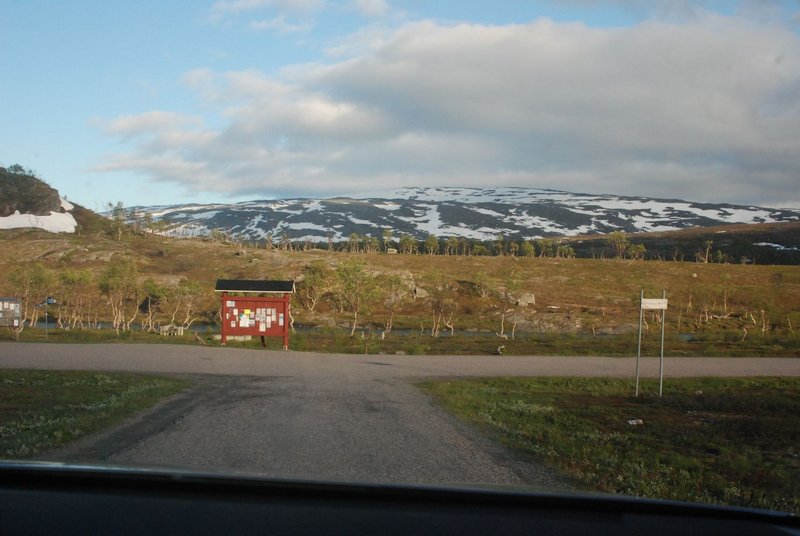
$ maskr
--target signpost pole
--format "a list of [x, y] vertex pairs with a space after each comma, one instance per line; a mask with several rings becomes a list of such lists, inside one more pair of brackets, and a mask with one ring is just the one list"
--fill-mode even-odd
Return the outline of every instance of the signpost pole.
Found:
[[642, 333], [643, 307], [643, 296], [644, 292], [642, 288], [640, 296], [640, 311], [639, 322], [638, 345], [636, 364], [635, 391], [635, 396], [638, 397], [639, 393], [640, 364]]
[[640, 297], [639, 335], [636, 368], [636, 395], [638, 398], [639, 386], [639, 372], [641, 352], [642, 336], [643, 310], [661, 310], [661, 343], [659, 367], [659, 398], [663, 393], [664, 357], [665, 321], [666, 311], [668, 304], [666, 297], [666, 291], [662, 290], [662, 299], [644, 299], [644, 291], [642, 290]]
[[226, 307], [226, 301], [228, 296], [228, 292], [222, 292], [220, 305], [221, 305], [220, 315], [221, 321], [221, 345], [225, 347], [227, 340], [228, 320], [225, 315]]
[[[664, 365], [664, 346], [665, 324], [666, 306], [661, 312], [661, 350], [660, 355], [659, 388], [659, 397], [662, 397], [663, 391]], [[662, 299], [666, 300], [666, 292], [664, 289], [662, 292]]]
[[283, 335], [283, 350], [288, 350], [288, 340], [289, 336], [288, 332], [289, 320], [289, 307], [290, 307], [288, 294], [283, 294], [283, 314], [284, 318]]

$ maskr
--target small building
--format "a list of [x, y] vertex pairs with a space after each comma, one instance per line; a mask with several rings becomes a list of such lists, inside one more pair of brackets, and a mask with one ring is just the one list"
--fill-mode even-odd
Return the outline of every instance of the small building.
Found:
[[288, 340], [291, 296], [294, 291], [294, 281], [262, 280], [235, 280], [221, 279], [216, 281], [215, 292], [221, 293], [221, 342], [225, 345], [229, 336], [260, 336], [264, 345], [266, 336], [283, 337], [283, 348], [288, 350]]
[[0, 327], [18, 328], [20, 327], [21, 317], [20, 300], [12, 297], [0, 297]]

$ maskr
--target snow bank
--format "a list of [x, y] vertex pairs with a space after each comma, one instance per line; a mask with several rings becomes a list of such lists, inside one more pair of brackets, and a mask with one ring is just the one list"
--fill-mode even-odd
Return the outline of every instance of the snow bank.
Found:
[[[0, 217], [0, 229], [31, 228], [40, 228], [46, 231], [56, 233], [74, 233], [77, 223], [73, 216], [69, 212], [63, 213], [52, 212], [48, 215], [43, 216], [28, 214], [21, 214], [18, 210], [13, 214], [6, 217]], [[62, 199], [62, 207], [66, 210], [71, 210], [73, 205]]]

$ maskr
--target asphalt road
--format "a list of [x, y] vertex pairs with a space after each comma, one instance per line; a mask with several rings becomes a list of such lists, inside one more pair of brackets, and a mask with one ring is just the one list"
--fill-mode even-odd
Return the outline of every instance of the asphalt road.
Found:
[[[437, 407], [412, 383], [433, 378], [510, 375], [517, 376], [594, 376], [633, 377], [634, 359], [585, 357], [408, 356], [339, 355], [214, 348], [171, 345], [73, 345], [0, 343], [0, 367], [133, 371], [192, 375], [197, 386], [114, 430], [91, 437], [48, 456], [67, 461], [101, 461], [114, 464], [164, 466], [264, 474], [272, 477], [350, 481], [440, 484], [471, 484], [525, 485], [544, 488], [566, 488], [570, 485], [532, 461], [523, 458], [484, 438]], [[666, 378], [678, 376], [800, 376], [800, 358], [674, 358], [666, 360]], [[656, 376], [659, 360], [648, 358], [642, 362], [642, 376]]]

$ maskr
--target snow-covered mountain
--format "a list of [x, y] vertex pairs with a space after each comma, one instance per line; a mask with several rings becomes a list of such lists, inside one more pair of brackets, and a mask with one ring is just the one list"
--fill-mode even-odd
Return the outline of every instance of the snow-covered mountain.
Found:
[[418, 187], [326, 199], [294, 199], [251, 201], [232, 204], [195, 204], [171, 206], [135, 207], [141, 212], [151, 212], [154, 220], [166, 222], [172, 235], [205, 235], [216, 229], [250, 240], [287, 236], [293, 240], [326, 241], [330, 235], [335, 241], [345, 240], [352, 234], [380, 237], [383, 229], [390, 228], [395, 238], [406, 233], [421, 240], [431, 234], [441, 237], [462, 237], [474, 240], [492, 240], [502, 233], [506, 238], [531, 239], [552, 236], [605, 233], [620, 230], [628, 232], [675, 230], [695, 226], [705, 227], [729, 223], [768, 223], [800, 220], [800, 210], [702, 203], [681, 200], [571, 193], [562, 191], [528, 188], [492, 188], [488, 189]]

